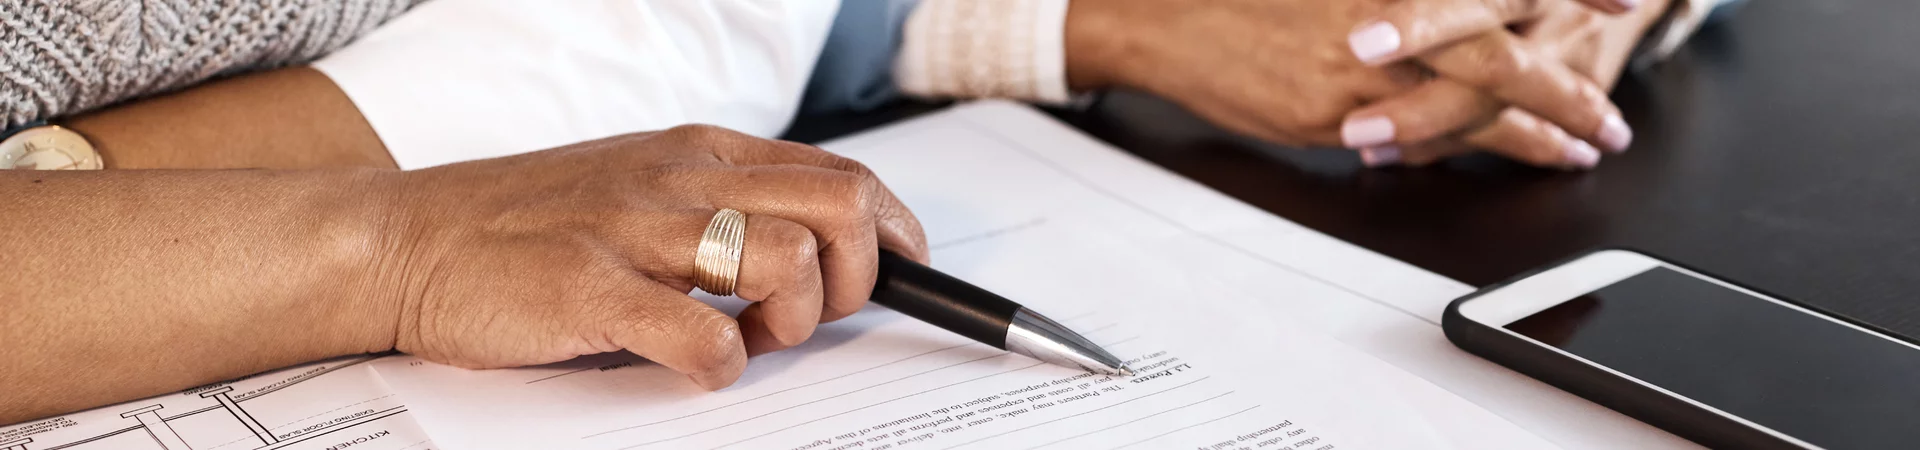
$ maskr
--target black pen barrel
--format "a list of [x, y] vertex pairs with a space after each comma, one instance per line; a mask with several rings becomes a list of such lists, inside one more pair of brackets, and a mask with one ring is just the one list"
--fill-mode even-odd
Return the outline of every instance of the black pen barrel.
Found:
[[1020, 304], [892, 252], [881, 250], [879, 260], [878, 278], [871, 298], [873, 302], [970, 339], [1005, 349], [1008, 329]]

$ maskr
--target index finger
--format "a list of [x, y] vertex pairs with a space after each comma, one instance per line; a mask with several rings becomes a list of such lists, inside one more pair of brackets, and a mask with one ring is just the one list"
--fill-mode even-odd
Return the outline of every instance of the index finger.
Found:
[[[1503, 30], [1507, 25], [1539, 17], [1547, 11], [1552, 2], [1566, 0], [1404, 0], [1386, 7], [1374, 20], [1364, 22], [1347, 36], [1350, 48], [1359, 60], [1370, 65], [1381, 65], [1437, 49], [1459, 40], [1491, 31]], [[1577, 0], [1598, 10], [1615, 14], [1627, 12], [1637, 5], [1640, 0]]]

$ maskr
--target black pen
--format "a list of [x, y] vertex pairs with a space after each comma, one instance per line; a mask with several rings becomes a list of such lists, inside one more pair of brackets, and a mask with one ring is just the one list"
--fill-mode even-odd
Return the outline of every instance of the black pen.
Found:
[[1133, 372], [1120, 360], [1074, 331], [1017, 303], [889, 251], [881, 250], [879, 261], [878, 278], [871, 300], [906, 315], [988, 345], [1056, 365], [1103, 374], [1131, 376]]

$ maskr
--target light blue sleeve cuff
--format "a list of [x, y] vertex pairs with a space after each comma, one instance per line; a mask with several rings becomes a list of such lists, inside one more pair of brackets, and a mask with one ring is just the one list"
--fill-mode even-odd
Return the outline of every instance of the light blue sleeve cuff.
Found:
[[1693, 35], [1702, 28], [1725, 22], [1738, 9], [1749, 0], [1675, 0], [1674, 4], [1650, 29], [1637, 46], [1628, 63], [1627, 70], [1634, 72], [1647, 70], [1670, 57]]
[[1746, 4], [1749, 0], [1718, 0], [1714, 7], [1705, 20], [1705, 24], [1711, 25], [1723, 22], [1729, 20], [1731, 16], [1737, 9]]
[[900, 49], [907, 18], [921, 0], [843, 0], [808, 84], [801, 107], [801, 113], [827, 113], [872, 110], [898, 98], [900, 94], [893, 81], [894, 60]]

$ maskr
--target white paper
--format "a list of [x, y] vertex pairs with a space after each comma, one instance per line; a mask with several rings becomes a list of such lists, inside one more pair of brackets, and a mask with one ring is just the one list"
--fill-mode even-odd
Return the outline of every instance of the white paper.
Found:
[[[1189, 261], [1243, 251], [1209, 242], [1215, 238], [1166, 218], [1177, 216], [1218, 223], [1288, 224], [1263, 213], [1235, 216], [1247, 207], [1102, 146], [1020, 105], [977, 103], [826, 146], [872, 166], [923, 220], [935, 249], [935, 266], [1053, 315], [1128, 358], [1166, 351], [1190, 366], [1157, 379], [1097, 382], [1089, 388], [1128, 387], [1091, 401], [1072, 400], [1006, 417], [981, 415], [1021, 409], [1017, 405], [967, 404], [986, 396], [1005, 403], [1016, 389], [1073, 376], [1073, 372], [1011, 357], [877, 307], [821, 329], [807, 345], [754, 359], [740, 385], [708, 394], [664, 368], [615, 355], [533, 369], [476, 372], [394, 359], [379, 366], [389, 382], [416, 402], [422, 424], [449, 448], [879, 448], [1024, 448], [1043, 444], [1075, 448], [1108, 448], [1144, 439], [1143, 448], [1295, 448], [1296, 440], [1239, 439], [1284, 422], [1281, 432], [1319, 440], [1297, 448], [1539, 448], [1554, 446], [1491, 412], [1323, 334], [1323, 329], [1359, 335], [1326, 320], [1342, 310], [1309, 306], [1300, 311], [1228, 284], [1210, 268]], [[1260, 290], [1315, 303], [1382, 309], [1341, 281], [1260, 265], [1252, 265]], [[1424, 284], [1458, 290], [1458, 284], [1352, 247], [1301, 247], [1375, 271], [1363, 283]], [[1086, 393], [1069, 390], [1033, 400], [1044, 404]], [[905, 435], [874, 434], [902, 418]], [[1348, 313], [1353, 323], [1396, 322]], [[1123, 185], [1139, 196], [1115, 195], [1110, 185]], [[1285, 235], [1319, 237], [1296, 226]], [[1364, 292], [1409, 292], [1363, 285]], [[1174, 206], [1171, 211], [1150, 209], [1155, 201]]]
[[[379, 367], [396, 389], [420, 401], [425, 426], [449, 448], [1121, 448], [1205, 447], [1228, 441], [1228, 448], [1322, 448], [1444, 448], [1435, 433], [1399, 401], [1388, 396], [1375, 371], [1392, 370], [1329, 340], [1278, 321], [1214, 314], [1215, 300], [1190, 290], [1185, 278], [1130, 256], [1119, 240], [1087, 235], [1095, 223], [1062, 217], [947, 236], [936, 265], [1054, 316], [1128, 360], [1142, 374], [1131, 378], [1104, 377], [1047, 365], [982, 345], [878, 307], [823, 327], [812, 341], [796, 349], [753, 359], [746, 376], [732, 388], [709, 394], [665, 368], [618, 355], [537, 369], [472, 371], [400, 360], [382, 361]], [[1250, 345], [1261, 350], [1257, 358], [1241, 355]], [[1199, 310], [1174, 299], [1201, 303]]]
[[184, 450], [246, 450], [269, 449], [330, 450], [350, 448], [357, 450], [429, 450], [438, 448], [411, 418], [407, 405], [387, 387], [369, 364], [370, 356], [338, 359], [283, 369], [167, 395], [65, 415], [0, 427], [0, 450], [108, 450], [133, 449]]
[[[931, 145], [977, 149], [979, 158], [1009, 160], [1021, 156], [1042, 161], [1047, 168], [993, 181], [1019, 185], [989, 187], [989, 201], [1020, 204], [1023, 192], [1090, 191], [1124, 206], [1111, 211], [1110, 228], [1143, 247], [1244, 296], [1260, 299], [1266, 317], [1288, 317], [1303, 321], [1353, 347], [1417, 376], [1402, 383], [1438, 385], [1445, 393], [1411, 387], [1400, 393], [1435, 424], [1458, 422], [1447, 435], [1460, 443], [1476, 437], [1459, 405], [1468, 402], [1566, 448], [1593, 449], [1634, 448], [1698, 448], [1695, 444], [1459, 350], [1447, 341], [1438, 325], [1444, 305], [1474, 288], [1300, 226], [1099, 143], [1026, 107], [996, 102], [970, 104], [912, 126], [916, 136], [900, 143], [899, 153], [913, 153]], [[856, 146], [876, 146], [879, 139], [901, 139], [880, 131], [845, 143]]]
[[[1682, 448], [1692, 444], [1457, 350], [1446, 342], [1437, 325], [1444, 303], [1471, 288], [1274, 217], [1087, 138], [1023, 106], [987, 101], [963, 106], [828, 145], [873, 167], [923, 220], [935, 249], [936, 267], [1023, 302], [1088, 334], [1151, 375], [1127, 379], [1088, 378], [979, 345], [878, 307], [825, 326], [800, 348], [755, 358], [739, 385], [714, 393], [703, 392], [677, 374], [629, 355], [607, 354], [538, 368], [468, 372], [399, 356], [363, 363], [365, 357], [328, 361], [80, 413], [0, 427], [0, 450], [140, 448], [190, 449], [657, 448], [1296, 448]], [[739, 303], [707, 299], [726, 309]]]

